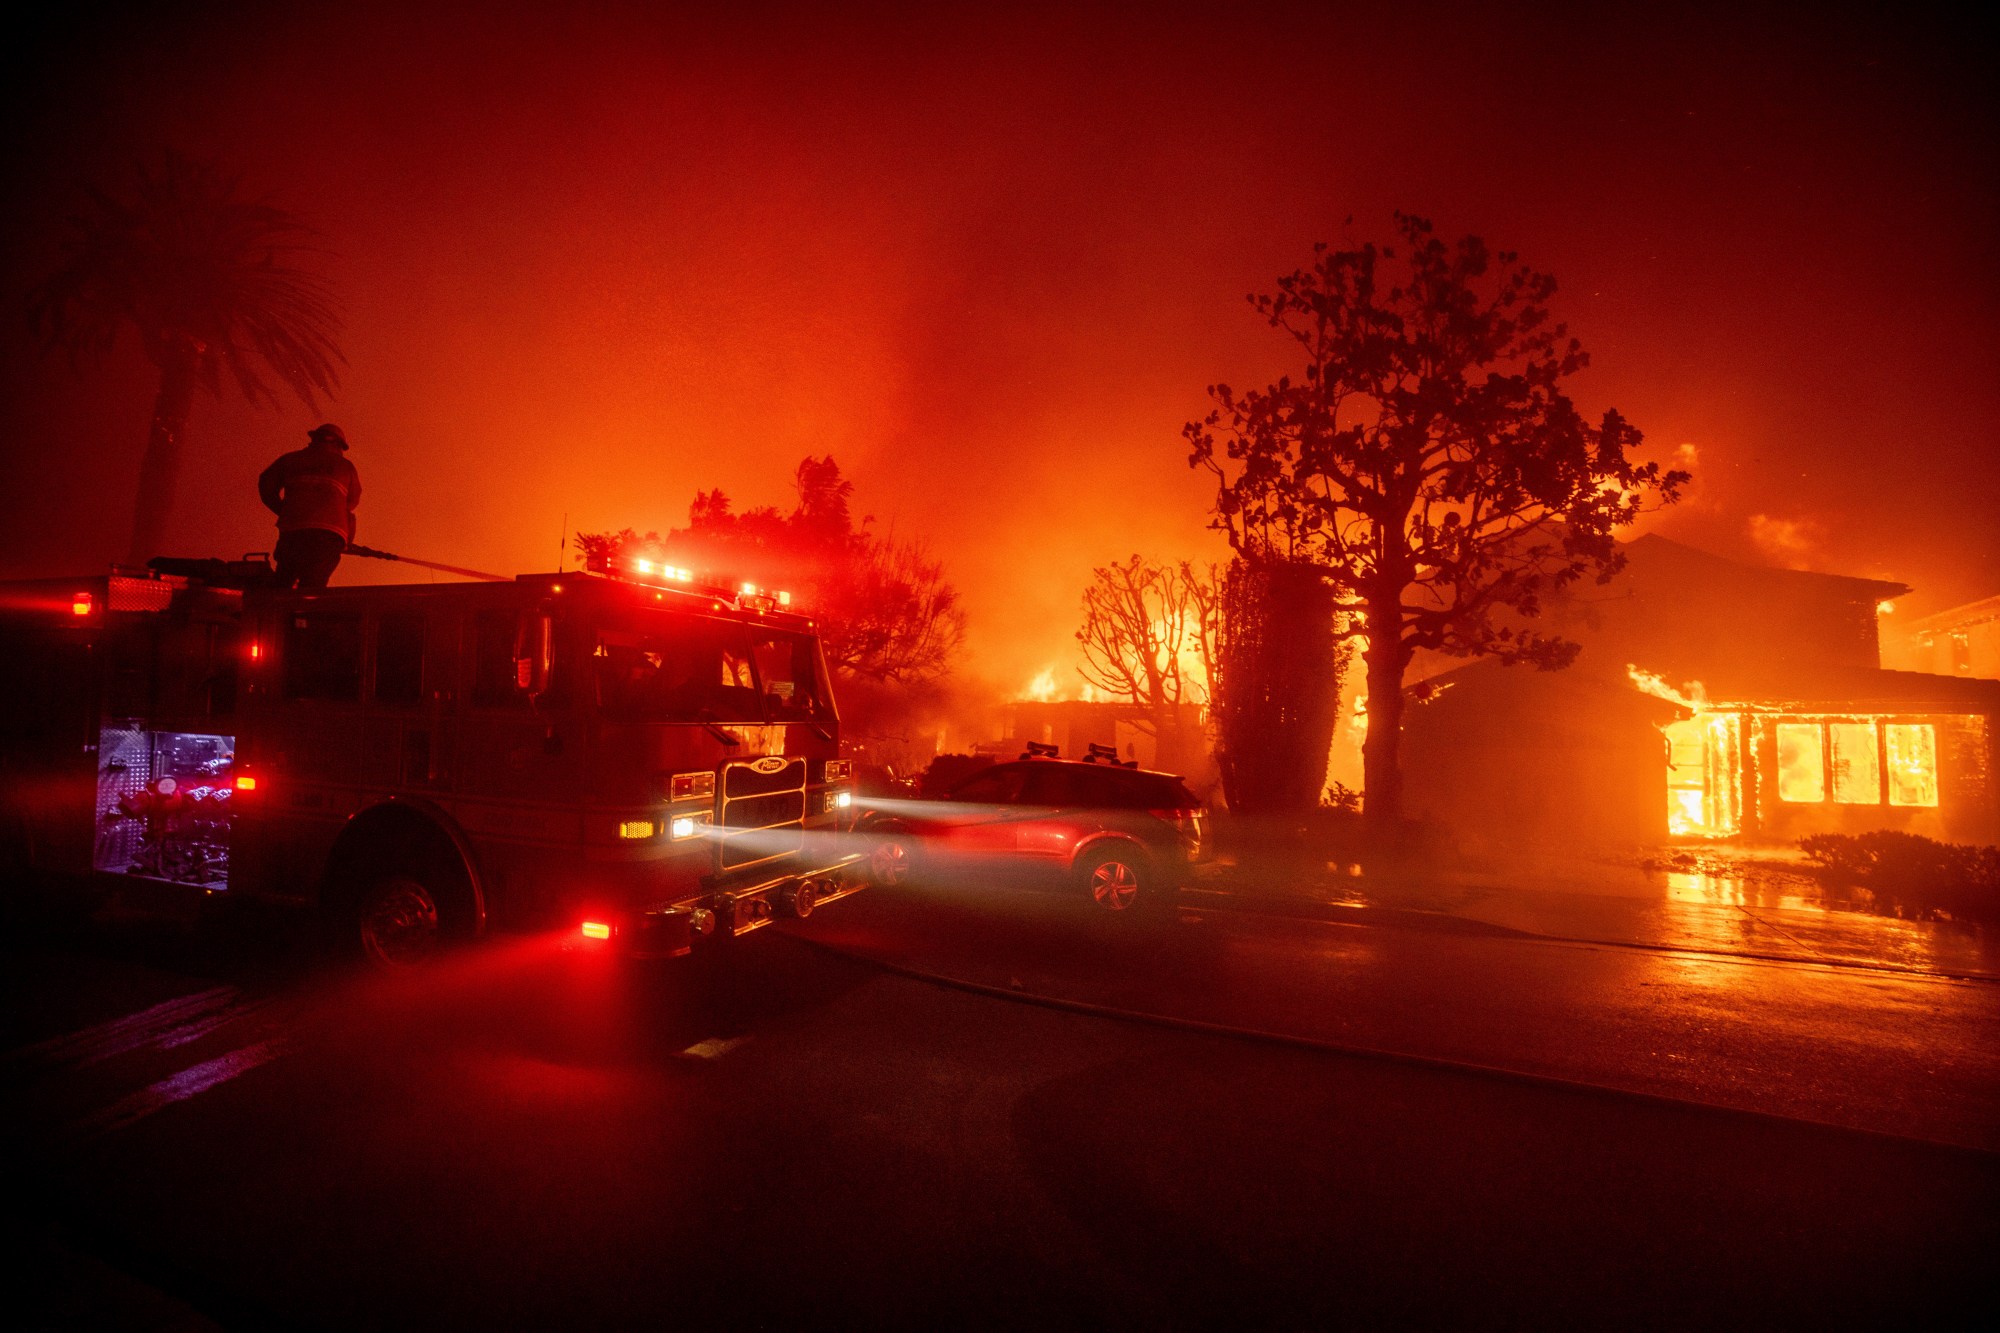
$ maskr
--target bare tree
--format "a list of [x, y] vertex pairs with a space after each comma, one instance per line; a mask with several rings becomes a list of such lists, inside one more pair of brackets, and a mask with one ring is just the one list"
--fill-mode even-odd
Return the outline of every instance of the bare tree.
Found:
[[1209, 704], [1219, 599], [1216, 570], [1187, 562], [1171, 565], [1134, 555], [1128, 561], [1095, 568], [1082, 600], [1083, 624], [1076, 636], [1084, 659], [1080, 672], [1088, 683], [1112, 697], [1145, 710], [1139, 725], [1155, 739], [1163, 766], [1185, 765], [1195, 759], [1202, 728], [1187, 715]]
[[1240, 394], [1223, 384], [1210, 387], [1214, 410], [1184, 428], [1192, 466], [1207, 469], [1218, 483], [1215, 524], [1252, 565], [1315, 565], [1332, 589], [1343, 638], [1366, 637], [1369, 724], [1364, 753], [1366, 812], [1379, 831], [1401, 818], [1399, 747], [1403, 673], [1416, 648], [1559, 667], [1573, 659], [1576, 646], [1527, 627], [1547, 595], [1587, 575], [1607, 580], [1623, 563], [1613, 536], [1651, 498], [1670, 503], [1688, 477], [1631, 459], [1641, 435], [1614, 410], [1588, 423], [1562, 387], [1589, 359], [1548, 310], [1556, 282], [1470, 236], [1448, 247], [1421, 218], [1397, 215], [1402, 247], [1316, 248], [1313, 265], [1278, 281], [1276, 294], [1250, 297], [1256, 310], [1305, 354], [1303, 377]]

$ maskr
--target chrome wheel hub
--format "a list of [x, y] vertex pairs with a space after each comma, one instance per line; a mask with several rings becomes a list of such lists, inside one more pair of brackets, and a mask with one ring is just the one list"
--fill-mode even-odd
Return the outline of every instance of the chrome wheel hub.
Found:
[[387, 968], [404, 968], [424, 962], [437, 951], [441, 938], [437, 903], [427, 888], [419, 882], [401, 877], [376, 884], [367, 892], [360, 907], [359, 926], [362, 948], [371, 962]]
[[1139, 879], [1132, 867], [1121, 861], [1112, 860], [1094, 867], [1090, 875], [1089, 886], [1094, 902], [1111, 911], [1122, 911], [1131, 906], [1139, 891]]
[[909, 847], [900, 840], [891, 838], [878, 843], [871, 854], [870, 861], [871, 870], [877, 883], [888, 886], [900, 885], [906, 881], [909, 875], [912, 859]]

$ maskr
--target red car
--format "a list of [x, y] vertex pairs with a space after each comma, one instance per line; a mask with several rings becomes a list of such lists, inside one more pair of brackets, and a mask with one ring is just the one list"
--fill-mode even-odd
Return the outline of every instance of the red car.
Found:
[[1209, 857], [1209, 813], [1176, 775], [1094, 762], [1033, 758], [987, 767], [953, 785], [939, 802], [885, 802], [865, 813], [857, 829], [870, 839], [869, 866], [878, 884], [895, 885], [918, 873], [933, 879], [971, 871], [1073, 886], [1106, 912], [1125, 913], [1170, 902], [1196, 863]]

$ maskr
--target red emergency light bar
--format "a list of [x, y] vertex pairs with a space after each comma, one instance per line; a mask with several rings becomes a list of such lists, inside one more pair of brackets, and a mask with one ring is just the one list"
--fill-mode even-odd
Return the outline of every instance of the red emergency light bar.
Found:
[[723, 585], [699, 578], [693, 570], [645, 557], [621, 557], [615, 567], [609, 557], [592, 557], [587, 566], [590, 571], [623, 581], [658, 589], [686, 590], [715, 598], [728, 598], [740, 609], [767, 611], [790, 608], [792, 600], [789, 591], [775, 590], [767, 591], [750, 582], [743, 582], [733, 591]]
[[694, 582], [692, 570], [642, 558], [629, 560], [628, 565], [634, 573], [649, 577], [656, 574], [661, 578], [674, 582], [686, 584]]

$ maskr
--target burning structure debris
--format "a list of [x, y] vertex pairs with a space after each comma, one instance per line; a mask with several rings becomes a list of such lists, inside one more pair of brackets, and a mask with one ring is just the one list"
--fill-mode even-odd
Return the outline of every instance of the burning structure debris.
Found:
[[1476, 834], [1626, 844], [1681, 837], [1787, 840], [1814, 833], [1894, 829], [1959, 841], [1992, 841], [2000, 832], [2000, 781], [1996, 781], [1996, 717], [2000, 717], [2000, 680], [1884, 669], [1878, 620], [1909, 588], [1897, 583], [1742, 564], [1650, 535], [1626, 545], [1627, 567], [1607, 585], [1580, 587], [1548, 610], [1553, 629], [1583, 646], [1573, 669], [1547, 674], [1481, 661], [1427, 680], [1455, 686], [1409, 708], [1404, 739], [1412, 810]]

